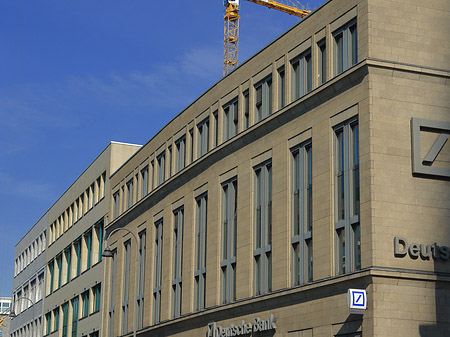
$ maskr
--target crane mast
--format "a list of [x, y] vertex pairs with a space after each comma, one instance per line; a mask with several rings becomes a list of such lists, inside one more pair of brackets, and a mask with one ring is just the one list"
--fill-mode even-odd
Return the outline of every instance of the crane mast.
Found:
[[[223, 76], [227, 75], [230, 72], [238, 65], [238, 53], [239, 31], [239, 0], [224, 0], [225, 11], [224, 20], [224, 47], [223, 70]], [[302, 18], [308, 15], [311, 12], [308, 10], [304, 10], [277, 2], [272, 0], [247, 0], [251, 2], [292, 15]]]

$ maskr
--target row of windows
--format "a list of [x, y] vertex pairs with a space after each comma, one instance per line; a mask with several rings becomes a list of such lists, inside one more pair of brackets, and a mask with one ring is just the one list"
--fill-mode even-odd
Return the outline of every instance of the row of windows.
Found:
[[44, 290], [44, 272], [45, 271], [41, 270], [28, 281], [20, 288], [15, 290], [13, 294], [13, 302], [14, 304], [13, 309], [15, 314], [18, 315], [25, 310], [32, 306], [32, 303], [25, 299], [30, 299], [33, 303], [37, 303], [39, 301], [43, 298]]
[[43, 337], [42, 319], [43, 318], [39, 317], [38, 318], [11, 333], [11, 337]]
[[[335, 161], [335, 206], [336, 274], [347, 273], [361, 268], [361, 258], [359, 212], [359, 133], [357, 117], [338, 125], [333, 129]], [[290, 185], [291, 219], [291, 285], [295, 286], [313, 281], [313, 216], [312, 210], [313, 176], [313, 145], [310, 139], [290, 149], [291, 177]], [[254, 178], [253, 187], [254, 196], [253, 207], [253, 296], [272, 292], [272, 195], [273, 177], [272, 158], [265, 158], [262, 162], [253, 167]], [[236, 300], [237, 233], [238, 176], [221, 183], [220, 246], [220, 303], [225, 304]], [[207, 227], [208, 191], [195, 198], [194, 287], [193, 309], [197, 312], [205, 307], [206, 291]], [[184, 206], [178, 206], [172, 213], [172, 263], [170, 297], [171, 317], [175, 318], [181, 315], [183, 280], [183, 252]], [[162, 255], [163, 239], [162, 235], [163, 218], [154, 223], [153, 318], [154, 325], [160, 321], [161, 309]], [[121, 333], [125, 335], [128, 331], [127, 319], [128, 315], [130, 256], [131, 240], [124, 243], [124, 269], [121, 326]], [[146, 231], [139, 233], [140, 244], [139, 249], [140, 276], [139, 280], [138, 315], [139, 327], [142, 327], [143, 315]], [[111, 294], [114, 295], [116, 268], [116, 250], [112, 263]], [[114, 310], [110, 308], [110, 337], [113, 329]]]
[[100, 222], [88, 230], [49, 262], [47, 266], [47, 295], [51, 294], [58, 289], [80, 275], [83, 272], [87, 270], [97, 263], [101, 261], [103, 237], [103, 219]]
[[[87, 290], [80, 295], [65, 303], [51, 311], [45, 314], [44, 336], [54, 332], [60, 331], [60, 336], [65, 337], [77, 337], [78, 325], [79, 321], [86, 317], [99, 311], [100, 311], [101, 301], [101, 284], [98, 284]], [[89, 336], [94, 336], [98, 337], [98, 332], [95, 332]]]
[[103, 172], [69, 207], [50, 225], [49, 245], [51, 244], [56, 240], [79, 220], [91, 209], [100, 201], [104, 198], [106, 190], [106, 172]]
[[23, 270], [41, 254], [46, 248], [46, 231], [44, 230], [15, 260], [14, 277], [20, 273]]
[[[208, 114], [203, 113], [185, 128], [181, 135], [176, 136], [155, 153], [151, 155], [145, 167], [139, 169], [118, 188], [113, 192], [113, 218], [117, 218], [122, 213], [129, 209], [135, 203], [164, 182], [196, 159], [200, 158], [215, 147], [235, 136], [240, 132], [257, 123], [272, 114], [273, 110], [283, 108], [286, 104], [287, 96], [286, 89], [291, 88], [290, 100], [294, 101], [311, 91], [313, 87], [312, 47], [308, 47], [289, 61], [288, 65], [284, 65], [277, 69], [278, 83], [277, 89], [278, 102], [273, 102], [274, 93], [271, 74], [260, 80], [251, 88], [244, 90], [242, 94], [230, 99], [218, 109]], [[336, 76], [357, 63], [357, 37], [356, 20], [352, 20], [332, 33], [333, 45], [333, 74]], [[327, 79], [327, 45], [326, 38], [322, 38], [315, 46], [318, 56], [317, 60], [318, 64], [317, 69], [318, 85], [325, 83]], [[291, 73], [291, 84], [287, 83], [285, 74], [288, 66]], [[253, 97], [254, 106], [250, 109], [250, 96]], [[242, 104], [242, 115], [239, 108]], [[249, 116], [252, 111], [254, 116]]]

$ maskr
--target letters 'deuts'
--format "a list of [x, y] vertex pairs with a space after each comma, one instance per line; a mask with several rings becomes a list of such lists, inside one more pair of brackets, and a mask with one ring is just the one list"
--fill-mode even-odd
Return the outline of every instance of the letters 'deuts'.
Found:
[[[428, 176], [438, 178], [450, 178], [450, 167], [445, 167], [434, 165], [435, 160], [439, 154], [444, 148], [448, 149], [450, 146], [448, 140], [450, 133], [450, 122], [437, 121], [433, 120], [428, 120], [416, 118], [411, 118], [411, 139], [412, 161], [412, 174], [415, 176]], [[437, 135], [437, 137], [429, 149], [421, 149], [421, 132], [433, 133]], [[422, 159], [421, 153], [425, 155]]]

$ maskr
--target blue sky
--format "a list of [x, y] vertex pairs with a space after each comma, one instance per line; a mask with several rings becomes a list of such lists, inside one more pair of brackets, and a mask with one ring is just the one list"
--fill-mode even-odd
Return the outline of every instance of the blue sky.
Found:
[[[0, 4], [0, 150], [0, 296], [11, 296], [12, 288], [14, 246], [106, 146], [111, 141], [144, 144], [173, 117], [222, 77], [223, 27], [223, 0], [180, 1], [118, 0], [43, 0], [39, 1], [3, 0]], [[239, 58], [240, 64], [300, 20], [300, 19], [241, 0]], [[312, 10], [325, 0], [312, 0], [307, 3]]]

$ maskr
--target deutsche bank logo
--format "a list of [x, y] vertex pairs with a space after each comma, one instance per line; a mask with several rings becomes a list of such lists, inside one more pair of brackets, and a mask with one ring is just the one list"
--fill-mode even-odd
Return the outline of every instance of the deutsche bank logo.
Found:
[[367, 307], [367, 298], [366, 291], [362, 289], [348, 289], [348, 305], [351, 313], [363, 314]]
[[[450, 122], [437, 121], [433, 120], [428, 120], [416, 118], [411, 118], [411, 139], [412, 161], [412, 174], [416, 176], [429, 176], [445, 178], [450, 178], [450, 167], [444, 164], [444, 167], [436, 165], [435, 161], [441, 150], [446, 149], [446, 154], [448, 154], [449, 145], [445, 146], [448, 140], [450, 133]], [[425, 149], [422, 145], [421, 140], [425, 133], [434, 135], [434, 142], [429, 143]]]

